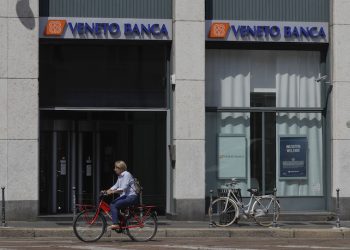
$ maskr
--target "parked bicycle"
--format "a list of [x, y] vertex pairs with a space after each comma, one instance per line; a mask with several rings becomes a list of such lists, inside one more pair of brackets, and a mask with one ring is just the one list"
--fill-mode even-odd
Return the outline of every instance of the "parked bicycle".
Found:
[[241, 190], [234, 187], [238, 184], [238, 180], [232, 179], [232, 182], [225, 185], [229, 188], [223, 190], [227, 192], [226, 196], [222, 196], [214, 200], [210, 205], [208, 213], [212, 223], [217, 226], [222, 227], [230, 226], [231, 225], [239, 220], [240, 214], [242, 214], [244, 218], [253, 218], [256, 222], [258, 224], [262, 226], [272, 226], [274, 218], [275, 215], [275, 222], [278, 219], [280, 211], [280, 206], [279, 202], [274, 195], [259, 195], [257, 189], [252, 188], [247, 190], [251, 195], [248, 203], [245, 205], [241, 196]]
[[[111, 221], [112, 217], [111, 217], [109, 204], [103, 200], [107, 196], [106, 192], [101, 192], [99, 198], [99, 203], [97, 207], [90, 205], [78, 205], [80, 212], [74, 220], [73, 225], [74, 232], [77, 238], [85, 242], [94, 242], [100, 239], [106, 231], [107, 226], [107, 222], [106, 218]], [[155, 206], [137, 205], [125, 208], [120, 211], [120, 228], [114, 231], [118, 233], [126, 233], [133, 241], [149, 241], [156, 235], [158, 226], [157, 221], [157, 215], [155, 210]]]

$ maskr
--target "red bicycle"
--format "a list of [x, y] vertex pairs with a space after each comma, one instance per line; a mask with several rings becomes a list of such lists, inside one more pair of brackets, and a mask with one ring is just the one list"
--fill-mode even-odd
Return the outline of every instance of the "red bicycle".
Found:
[[[136, 205], [125, 208], [120, 211], [120, 228], [114, 231], [118, 233], [126, 233], [133, 241], [149, 241], [157, 234], [157, 214], [155, 210], [155, 206]], [[105, 192], [101, 192], [99, 198], [99, 204], [97, 208], [91, 205], [78, 205], [80, 212], [74, 220], [73, 225], [74, 232], [77, 238], [85, 242], [94, 242], [100, 239], [106, 231], [107, 225], [106, 217], [111, 220], [110, 208], [109, 204], [104, 201], [104, 197], [107, 196]]]

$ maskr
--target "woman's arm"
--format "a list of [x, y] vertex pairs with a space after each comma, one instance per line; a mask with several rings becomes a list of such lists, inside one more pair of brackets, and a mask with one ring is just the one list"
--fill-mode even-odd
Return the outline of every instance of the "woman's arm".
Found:
[[117, 188], [120, 186], [120, 180], [118, 179], [116, 183], [109, 189], [106, 191], [108, 195], [117, 193], [119, 194], [123, 192], [124, 191], [119, 189], [121, 188]]
[[106, 191], [108, 192], [107, 193], [108, 195], [118, 193], [119, 194], [123, 192], [123, 190], [116, 190], [110, 189]]

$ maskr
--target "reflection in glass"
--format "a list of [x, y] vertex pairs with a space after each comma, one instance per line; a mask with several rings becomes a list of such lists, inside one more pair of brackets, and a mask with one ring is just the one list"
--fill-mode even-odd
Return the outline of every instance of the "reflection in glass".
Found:
[[[322, 113], [277, 113], [276, 121], [277, 123], [276, 132], [278, 136], [303, 136], [307, 137], [308, 144], [307, 159], [307, 179], [278, 180], [277, 185], [277, 191], [279, 196], [319, 196], [323, 195], [323, 157], [322, 122]], [[277, 163], [279, 166], [278, 160]]]

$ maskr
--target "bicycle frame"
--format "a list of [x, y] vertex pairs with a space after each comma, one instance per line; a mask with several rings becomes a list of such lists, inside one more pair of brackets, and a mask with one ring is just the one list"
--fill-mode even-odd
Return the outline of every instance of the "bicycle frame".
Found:
[[[121, 217], [121, 229], [132, 228], [143, 227], [145, 219], [147, 219], [151, 214], [156, 212], [154, 210], [155, 206], [148, 206], [140, 205], [138, 206], [132, 206], [125, 208], [126, 212], [124, 213], [120, 213]], [[96, 220], [98, 218], [98, 214], [102, 211], [108, 218], [112, 220], [112, 215], [111, 217], [110, 210], [111, 210], [109, 204], [104, 201], [101, 198], [100, 201], [95, 213], [95, 214], [91, 221], [87, 222], [92, 225]], [[137, 225], [130, 226], [125, 223], [128, 215], [130, 215], [137, 221]], [[95, 208], [95, 206], [89, 205], [76, 205], [78, 206], [80, 211], [82, 211]], [[141, 216], [138, 215], [136, 211], [138, 208], [141, 212]]]
[[240, 198], [236, 196], [235, 192], [233, 191], [236, 189], [232, 188], [228, 188], [228, 193], [226, 197], [226, 202], [225, 206], [224, 211], [226, 211], [228, 203], [227, 201], [230, 199], [234, 201], [238, 206], [238, 207], [242, 209], [242, 211], [245, 215], [249, 215], [253, 214], [253, 210], [252, 212], [254, 202], [256, 201], [259, 202], [259, 199], [264, 198], [272, 198], [270, 203], [268, 204], [267, 208], [271, 208], [270, 207], [275, 198], [273, 195], [265, 195], [257, 196], [252, 193], [250, 197], [249, 202], [246, 204], [245, 205], [243, 201], [240, 201]]
[[[265, 206], [263, 207], [267, 210], [271, 207], [272, 203], [276, 200], [276, 197], [273, 195], [269, 195], [271, 194], [267, 195], [255, 196], [258, 197], [254, 199], [261, 205], [263, 205], [258, 201], [262, 198], [271, 198], [271, 200], [267, 206]], [[266, 212], [265, 210], [264, 212]]]
[[119, 221], [118, 226], [110, 226], [112, 221], [111, 208], [107, 202], [103, 198], [108, 196], [105, 192], [101, 192], [98, 203], [95, 206], [91, 205], [81, 205], [77, 204], [81, 212], [74, 218], [73, 227], [73, 232], [78, 239], [84, 242], [95, 242], [101, 238], [108, 230], [114, 231], [117, 233], [125, 233], [131, 240], [143, 242], [151, 240], [156, 235], [158, 226], [157, 219], [157, 214], [155, 210], [155, 206], [139, 205], [132, 205], [117, 209], [121, 212], [118, 213]]
[[[227, 195], [227, 201], [230, 199], [234, 201], [238, 206], [240, 208], [241, 208], [244, 214], [248, 214], [251, 209], [252, 209], [253, 201], [253, 197], [255, 197], [256, 196], [252, 195], [251, 196], [248, 204], [244, 204], [242, 200], [242, 203], [239, 198], [239, 197], [236, 196], [233, 188], [230, 188]], [[227, 204], [227, 202], [226, 203], [224, 211], [226, 211], [228, 202]], [[248, 209], [245, 209], [246, 208]]]
[[235, 187], [238, 182], [232, 178], [232, 183], [226, 183], [227, 188], [222, 188], [218, 189], [218, 195], [214, 202], [210, 196], [210, 204], [208, 212], [210, 220], [210, 225], [216, 225], [222, 227], [228, 226], [235, 222], [237, 223], [240, 218], [248, 219], [249, 218], [253, 218], [258, 225], [265, 226], [271, 226], [271, 218], [273, 218], [274, 222], [277, 221], [280, 211], [280, 206], [277, 198], [275, 194], [261, 195], [258, 194], [257, 189], [249, 189], [247, 190], [250, 194], [249, 202], [245, 203], [248, 199], [242, 199], [241, 193], [241, 189]]

